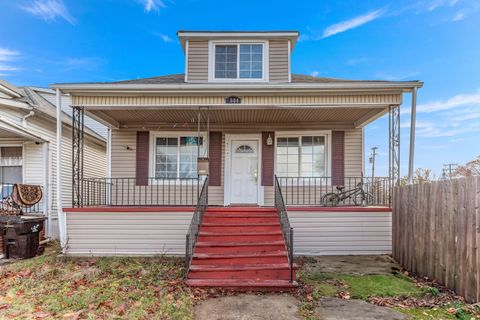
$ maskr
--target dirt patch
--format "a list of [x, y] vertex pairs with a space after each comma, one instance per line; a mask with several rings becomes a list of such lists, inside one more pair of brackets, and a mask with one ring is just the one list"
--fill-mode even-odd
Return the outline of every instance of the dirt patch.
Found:
[[195, 307], [195, 319], [200, 320], [235, 320], [239, 319], [244, 320], [290, 320], [301, 319], [298, 315], [298, 300], [292, 296], [284, 294], [280, 295], [249, 295], [245, 294], [236, 296], [219, 298], [206, 300]]
[[336, 298], [323, 298], [318, 301], [318, 305], [316, 309], [316, 312], [320, 319], [325, 320], [342, 320], [346, 319], [367, 320], [383, 319], [398, 320], [411, 319], [408, 315], [403, 314], [389, 308], [376, 306], [373, 305], [361, 300], [347, 300]]
[[303, 257], [299, 258], [299, 263], [303, 265], [303, 269], [307, 272], [338, 273], [356, 275], [379, 274], [392, 274], [400, 271], [400, 267], [390, 256], [384, 255], [359, 255], [355, 256], [331, 256], [309, 257]]

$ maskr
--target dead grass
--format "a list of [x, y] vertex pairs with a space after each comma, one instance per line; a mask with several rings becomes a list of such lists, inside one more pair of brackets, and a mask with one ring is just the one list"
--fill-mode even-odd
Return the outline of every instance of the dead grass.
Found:
[[154, 258], [121, 258], [117, 257], [81, 259], [57, 258], [58, 251], [50, 249], [44, 256], [17, 262], [0, 267], [0, 314], [3, 319], [116, 319], [120, 318], [133, 319], [193, 319], [193, 296], [189, 289], [184, 286], [182, 279], [183, 265], [182, 259], [160, 257]]

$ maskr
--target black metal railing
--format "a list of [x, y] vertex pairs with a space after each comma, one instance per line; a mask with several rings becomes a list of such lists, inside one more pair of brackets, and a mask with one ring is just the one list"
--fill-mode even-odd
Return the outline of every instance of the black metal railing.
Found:
[[190, 225], [186, 237], [185, 267], [185, 276], [187, 276], [190, 266], [198, 236], [199, 231], [202, 223], [205, 211], [208, 206], [208, 176], [204, 182], [200, 193]]
[[285, 203], [282, 193], [282, 190], [277, 177], [275, 175], [275, 206], [277, 213], [279, 217], [282, 230], [288, 254], [288, 258], [290, 267], [290, 282], [293, 282], [294, 277], [294, 273], [293, 258], [294, 258], [293, 251], [293, 229], [290, 225]]
[[14, 184], [10, 183], [4, 183], [0, 182], [0, 215], [3, 214], [38, 214], [44, 212], [43, 207], [44, 199], [40, 200], [39, 202], [34, 205], [30, 206], [25, 206], [14, 202], [12, 195]]
[[[390, 182], [389, 178], [383, 177], [367, 178], [369, 177], [345, 177], [341, 178], [337, 177], [279, 177], [277, 178], [282, 189], [286, 206], [293, 205], [297, 205], [328, 206], [333, 204], [325, 199], [326, 194], [345, 192], [342, 196], [338, 197], [339, 201], [334, 205], [345, 206], [355, 206], [359, 205], [368, 206], [390, 206], [391, 202], [390, 195]], [[362, 191], [364, 194], [364, 201], [359, 201]], [[344, 190], [337, 190], [338, 186], [343, 186]]]
[[82, 179], [80, 189], [82, 195], [80, 199], [79, 207], [105, 206], [192, 206], [196, 205], [200, 191], [200, 184], [203, 178], [202, 177], [186, 178], [150, 178], [140, 181], [136, 178], [128, 177], [120, 177], [118, 178], [86, 178]]

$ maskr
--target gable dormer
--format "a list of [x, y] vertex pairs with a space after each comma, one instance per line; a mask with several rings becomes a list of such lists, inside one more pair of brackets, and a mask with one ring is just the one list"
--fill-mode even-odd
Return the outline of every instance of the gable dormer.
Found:
[[192, 83], [258, 83], [291, 82], [290, 56], [299, 34], [295, 31], [244, 32], [234, 31], [178, 31], [178, 36], [185, 54], [185, 82]]

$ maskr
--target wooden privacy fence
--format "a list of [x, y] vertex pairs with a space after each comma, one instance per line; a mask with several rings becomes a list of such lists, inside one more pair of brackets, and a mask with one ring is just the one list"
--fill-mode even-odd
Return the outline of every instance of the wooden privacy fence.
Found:
[[460, 295], [464, 296], [469, 302], [480, 302], [480, 177], [468, 177], [457, 179], [398, 187], [394, 189], [393, 210], [393, 257], [406, 269], [426, 276], [454, 290]]

